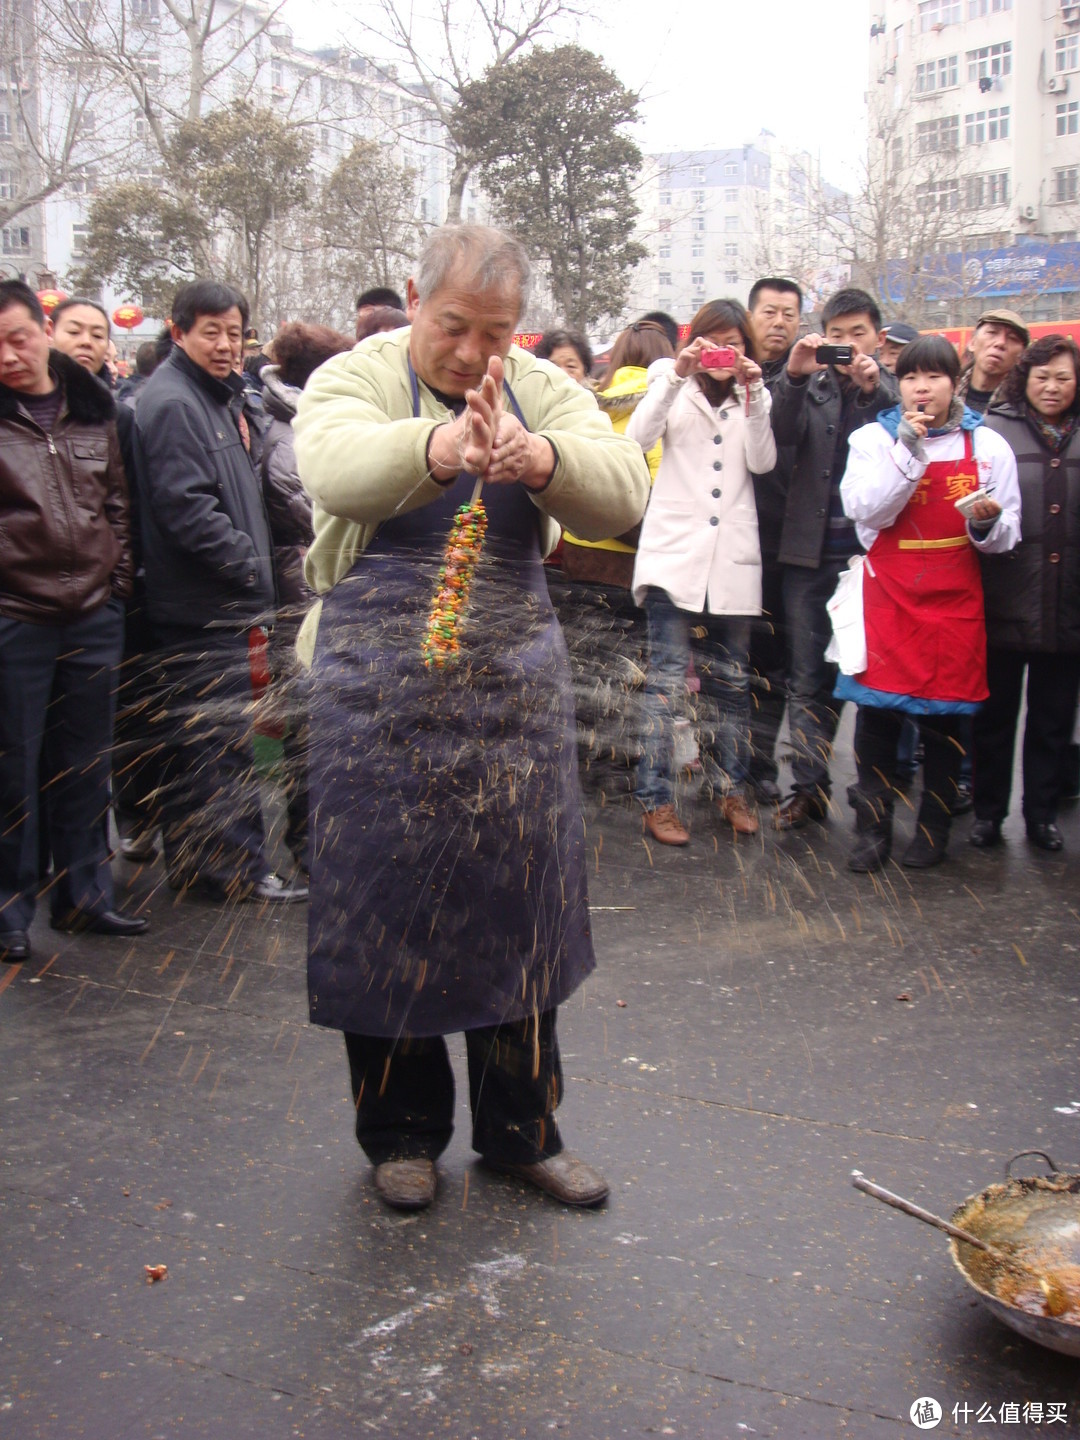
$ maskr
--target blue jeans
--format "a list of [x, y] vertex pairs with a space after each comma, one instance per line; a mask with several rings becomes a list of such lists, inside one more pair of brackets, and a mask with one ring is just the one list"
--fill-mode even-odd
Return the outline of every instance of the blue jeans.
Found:
[[707, 777], [718, 787], [739, 790], [746, 784], [750, 761], [749, 654], [750, 618], [691, 613], [677, 608], [662, 589], [648, 588], [644, 601], [648, 632], [648, 666], [644, 710], [643, 757], [638, 767], [636, 794], [647, 811], [673, 802], [675, 793], [673, 724], [685, 702], [691, 628], [695, 631], [694, 659], [701, 685], [701, 696], [714, 702], [719, 716], [715, 734], [703, 726], [698, 733]]
[[846, 568], [846, 560], [825, 559], [817, 569], [791, 565], [783, 566], [783, 597], [788, 649], [788, 717], [793, 756], [792, 763], [794, 791], [827, 797], [830, 791], [829, 767], [841, 703], [832, 698], [838, 667], [825, 660], [825, 651], [832, 633], [826, 606], [835, 590], [840, 572]]

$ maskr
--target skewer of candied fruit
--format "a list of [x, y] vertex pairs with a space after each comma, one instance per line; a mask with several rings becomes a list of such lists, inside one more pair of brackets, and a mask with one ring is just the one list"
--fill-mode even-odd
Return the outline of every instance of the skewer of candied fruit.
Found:
[[428, 669], [444, 669], [456, 662], [460, 649], [460, 629], [468, 604], [471, 586], [483, 545], [487, 526], [486, 510], [480, 497], [483, 480], [478, 478], [470, 502], [458, 509], [453, 521], [436, 585], [423, 645], [423, 660]]

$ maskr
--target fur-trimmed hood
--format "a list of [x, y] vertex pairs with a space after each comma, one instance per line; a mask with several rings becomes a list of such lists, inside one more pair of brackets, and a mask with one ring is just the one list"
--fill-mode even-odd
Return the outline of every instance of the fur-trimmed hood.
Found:
[[[68, 413], [78, 424], [103, 424], [116, 418], [116, 405], [112, 392], [95, 376], [67, 355], [52, 348], [49, 357], [49, 370], [63, 387]], [[0, 383], [0, 423], [17, 415], [21, 397], [19, 391]]]
[[642, 399], [647, 389], [647, 369], [635, 366], [623, 366], [616, 371], [610, 383], [604, 390], [595, 392], [598, 406], [614, 421], [618, 419], [628, 419]]

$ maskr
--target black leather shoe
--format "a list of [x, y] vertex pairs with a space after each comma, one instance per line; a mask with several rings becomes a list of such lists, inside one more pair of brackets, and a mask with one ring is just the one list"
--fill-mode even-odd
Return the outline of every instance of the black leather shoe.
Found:
[[1064, 848], [1064, 838], [1058, 826], [1051, 822], [1041, 822], [1027, 825], [1027, 836], [1030, 842], [1038, 848], [1050, 852], [1058, 852]]
[[1002, 844], [1001, 823], [990, 819], [976, 819], [973, 824], [968, 838], [971, 845], [977, 848], [993, 848]]
[[15, 931], [0, 932], [0, 961], [13, 964], [20, 963], [28, 959], [31, 953], [29, 938], [27, 932], [15, 930]]
[[598, 1205], [608, 1198], [609, 1186], [600, 1172], [571, 1153], [564, 1151], [557, 1155], [535, 1163], [526, 1164], [486, 1161], [490, 1169], [519, 1177], [565, 1204], [586, 1207]]
[[150, 924], [146, 918], [128, 916], [115, 911], [87, 912], [75, 910], [51, 919], [52, 929], [69, 933], [90, 933], [123, 937], [131, 937], [144, 933]]
[[786, 831], [801, 828], [811, 821], [823, 822], [828, 816], [828, 806], [820, 797], [804, 792], [796, 792], [778, 809], [773, 819], [774, 828], [779, 831]]

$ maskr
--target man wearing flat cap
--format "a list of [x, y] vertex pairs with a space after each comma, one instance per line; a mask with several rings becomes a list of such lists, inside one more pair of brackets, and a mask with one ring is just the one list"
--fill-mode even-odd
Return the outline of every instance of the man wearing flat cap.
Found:
[[978, 319], [970, 344], [971, 360], [963, 369], [955, 393], [972, 409], [981, 414], [985, 413], [995, 392], [1015, 365], [1030, 341], [1030, 332], [1019, 314], [1008, 309], [996, 308], [985, 311]]

